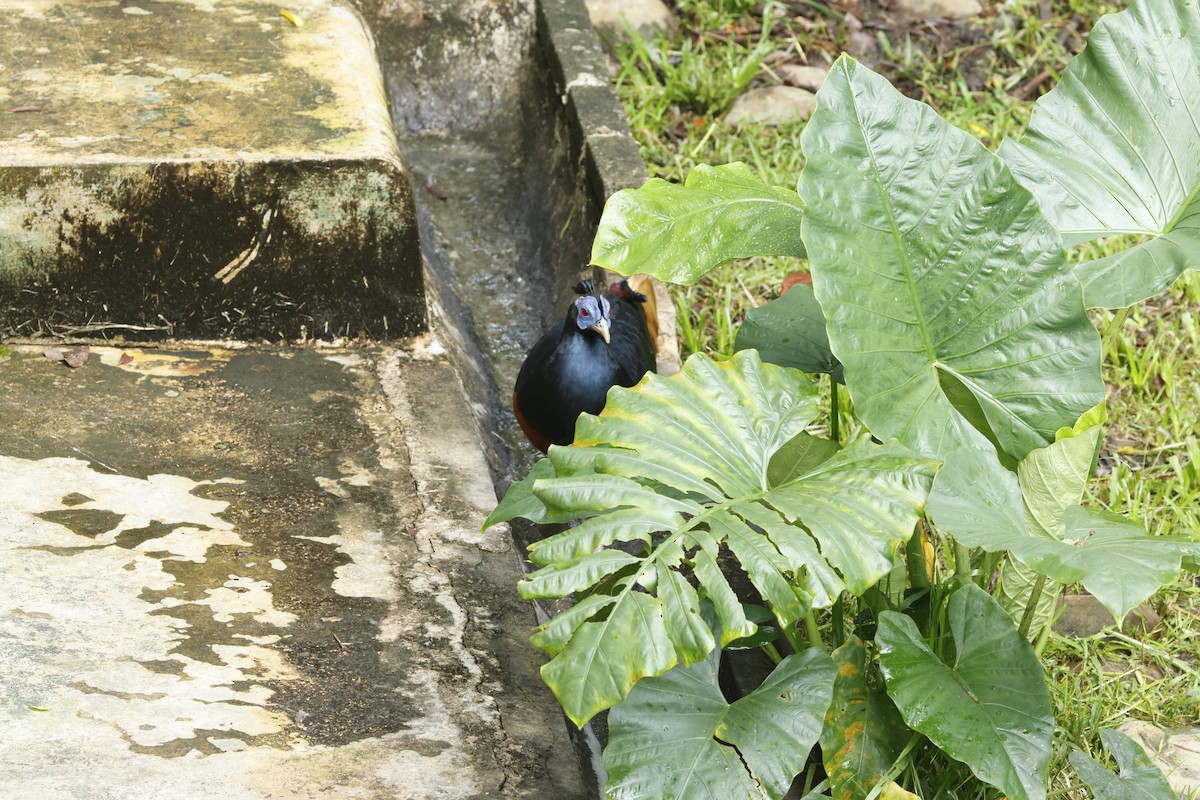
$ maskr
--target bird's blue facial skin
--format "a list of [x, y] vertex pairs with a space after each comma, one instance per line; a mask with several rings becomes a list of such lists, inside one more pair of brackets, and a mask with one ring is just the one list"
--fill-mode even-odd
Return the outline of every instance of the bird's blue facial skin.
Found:
[[609, 320], [611, 311], [609, 302], [606, 298], [588, 295], [577, 298], [574, 302], [577, 310], [576, 319], [576, 324], [581, 331], [586, 330], [594, 325], [601, 319]]

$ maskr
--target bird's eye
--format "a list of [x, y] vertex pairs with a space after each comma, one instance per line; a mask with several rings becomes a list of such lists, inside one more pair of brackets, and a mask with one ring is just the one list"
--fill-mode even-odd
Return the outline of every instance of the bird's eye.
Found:
[[580, 311], [581, 316], [586, 317], [590, 316], [589, 315], [589, 311], [585, 308], [581, 308]]

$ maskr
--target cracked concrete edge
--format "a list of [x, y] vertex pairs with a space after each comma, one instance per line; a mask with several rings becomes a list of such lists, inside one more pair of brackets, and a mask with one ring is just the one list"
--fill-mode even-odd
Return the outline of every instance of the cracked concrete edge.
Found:
[[464, 726], [478, 731], [503, 777], [499, 790], [505, 798], [581, 798], [587, 795], [578, 757], [569, 737], [566, 719], [537, 672], [544, 659], [526, 639], [536, 622], [533, 608], [519, 599], [515, 586], [521, 566], [507, 525], [481, 531], [483, 520], [497, 502], [484, 453], [465, 394], [443, 348], [426, 340], [424, 346], [386, 351], [377, 368], [383, 391], [399, 423], [421, 509], [417, 533], [425, 574], [435, 576], [429, 586], [454, 621], [456, 630], [448, 635], [451, 651], [462, 669], [454, 681], [441, 684], [461, 691], [442, 700], [462, 717], [482, 724]]

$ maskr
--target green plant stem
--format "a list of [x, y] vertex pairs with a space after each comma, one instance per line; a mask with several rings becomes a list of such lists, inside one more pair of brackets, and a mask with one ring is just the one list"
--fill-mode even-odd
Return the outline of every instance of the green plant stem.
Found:
[[1113, 350], [1120, 335], [1121, 328], [1130, 315], [1133, 307], [1126, 307], [1116, 311], [1113, 317], [1106, 326], [1103, 334], [1102, 351], [1106, 355]]
[[777, 648], [771, 642], [766, 642], [761, 645], [761, 648], [773, 662], [773, 663], [777, 665], [782, 662], [783, 658]]
[[811, 608], [806, 612], [805, 621], [809, 644], [813, 647], [819, 648], [823, 647], [817, 622], [813, 611]]
[[840, 443], [839, 395], [838, 382], [831, 377], [830, 380], [831, 384], [830, 415], [830, 437], [832, 441]]
[[845, 593], [841, 593], [835, 601], [831, 610], [831, 624], [832, 628], [834, 645], [839, 647], [845, 640]]
[[1048, 640], [1053, 628], [1054, 616], [1052, 614], [1043, 627], [1035, 646], [1035, 654], [1040, 660]]
[[981, 582], [981, 586], [990, 592], [993, 587], [993, 582], [997, 580], [997, 574], [1003, 554], [999, 552], [994, 553], [986, 553], [985, 552], [980, 573]]
[[906, 760], [909, 754], [924, 737], [915, 731], [906, 745], [887, 772], [881, 776], [866, 796], [865, 800], [876, 800], [884, 789], [902, 772], [906, 764]]
[[909, 585], [914, 588], [928, 588], [930, 584], [923, 544], [924, 529], [922, 524], [918, 522], [917, 528], [906, 544], [906, 561]]
[[1019, 626], [1019, 631], [1022, 637], [1028, 638], [1028, 633], [1038, 605], [1043, 590], [1047, 580], [1045, 575], [1039, 574], [1031, 590], [1030, 596], [1028, 600]]
[[793, 653], [799, 653], [806, 649], [802, 644], [794, 626], [783, 625], [777, 616], [776, 620], [780, 627], [780, 629], [789, 645]]
[[696, 159], [701, 151], [707, 143], [715, 130], [717, 129], [718, 125], [709, 125], [708, 128], [700, 141], [691, 152], [689, 156], [693, 159]]
[[955, 575], [959, 577], [969, 577], [971, 573], [971, 559], [970, 548], [954, 540], [953, 547], [955, 566]]

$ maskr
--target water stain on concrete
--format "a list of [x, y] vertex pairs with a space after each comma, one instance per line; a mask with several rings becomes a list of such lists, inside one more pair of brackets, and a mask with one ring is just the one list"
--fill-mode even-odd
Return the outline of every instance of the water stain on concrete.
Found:
[[[343, 797], [339, 790], [297, 786], [299, 780], [333, 781], [340, 774], [365, 797], [390, 797], [420, 774], [418, 797], [436, 797], [439, 786], [456, 785], [456, 797], [489, 796], [501, 786], [552, 778], [533, 764], [544, 755], [521, 741], [518, 712], [507, 716], [493, 692], [512, 679], [508, 651], [522, 648], [528, 622], [505, 629], [488, 618], [522, 613], [511, 587], [518, 573], [510, 544], [477, 533], [488, 498], [451, 513], [434, 512], [482, 486], [492, 498], [477, 441], [458, 432], [469, 419], [465, 405], [455, 417], [442, 414], [445, 450], [473, 456], [477, 475], [413, 462], [432, 452], [398, 415], [438, 415], [448, 398], [407, 382], [436, 377], [439, 392], [457, 385], [448, 364], [383, 348], [258, 350], [223, 347], [176, 352], [95, 347], [91, 362], [73, 371], [26, 345], [0, 357], [0, 378], [12, 390], [0, 396], [0, 557], [6, 579], [0, 587], [0, 763], [4, 784], [29, 786], [30, 797], [91, 798], [94, 786], [173, 786], [189, 774], [194, 784], [156, 796], [207, 797], [203, 776], [221, 772], [222, 797], [262, 797], [261, 785], [289, 786], [279, 797]], [[65, 781], [52, 766], [60, 760], [83, 766], [87, 786]], [[531, 672], [536, 659], [525, 647], [517, 672]], [[188, 765], [176, 779], [171, 762]]]

